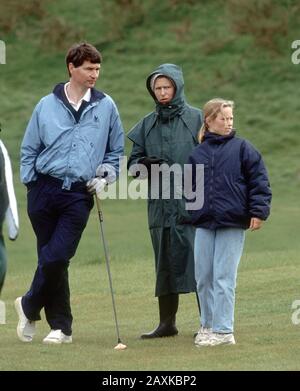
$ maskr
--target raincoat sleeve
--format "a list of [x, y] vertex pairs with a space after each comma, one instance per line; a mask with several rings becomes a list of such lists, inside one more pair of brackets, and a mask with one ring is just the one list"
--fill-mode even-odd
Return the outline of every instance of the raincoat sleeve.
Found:
[[132, 150], [128, 160], [127, 167], [131, 175], [140, 179], [145, 179], [148, 175], [148, 171], [144, 164], [138, 164], [144, 157], [149, 157], [146, 146], [147, 142], [147, 136], [153, 127], [156, 120], [156, 116], [154, 112], [152, 112], [147, 115], [130, 130], [127, 136], [133, 143]]
[[138, 160], [146, 156], [145, 145], [145, 138], [143, 128], [143, 120], [142, 120], [130, 130], [127, 136], [133, 143], [131, 154], [130, 154], [128, 162], [128, 167], [129, 169], [132, 164], [137, 164]]
[[142, 179], [147, 177], [147, 171], [143, 165], [139, 165], [139, 161], [146, 156], [145, 143], [145, 138], [143, 128], [143, 119], [135, 126], [130, 131], [127, 136], [133, 143], [132, 150], [129, 156], [127, 166], [130, 174], [134, 177], [138, 177]]
[[6, 222], [8, 229], [8, 235], [10, 240], [14, 240], [17, 238], [19, 230], [19, 220], [18, 216], [17, 203], [14, 190], [13, 180], [13, 176], [11, 162], [7, 151], [4, 145], [0, 139], [0, 147], [4, 158], [5, 174], [5, 178], [8, 197], [9, 201], [5, 216]]

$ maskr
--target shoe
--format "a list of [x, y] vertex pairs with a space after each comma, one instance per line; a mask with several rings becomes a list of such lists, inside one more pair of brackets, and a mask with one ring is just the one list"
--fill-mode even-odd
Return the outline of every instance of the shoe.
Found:
[[198, 347], [208, 346], [227, 345], [232, 345], [236, 344], [235, 339], [233, 333], [211, 333], [209, 337], [205, 340], [200, 341], [195, 345]]
[[25, 315], [22, 306], [22, 302], [21, 304], [22, 297], [18, 297], [15, 301], [15, 308], [19, 318], [19, 321], [17, 327], [17, 334], [19, 338], [22, 342], [31, 342], [35, 333], [36, 326], [35, 325], [35, 321], [30, 321]]
[[202, 341], [205, 341], [209, 339], [212, 333], [212, 328], [209, 328], [201, 327], [197, 334], [196, 333], [195, 341], [194, 341], [196, 345]]
[[227, 345], [232, 345], [236, 344], [235, 339], [233, 333], [212, 333], [210, 340], [210, 345], [213, 346], [226, 344]]
[[43, 343], [48, 344], [57, 344], [68, 343], [72, 343], [72, 336], [68, 336], [64, 334], [61, 330], [51, 330], [49, 334], [43, 339]]

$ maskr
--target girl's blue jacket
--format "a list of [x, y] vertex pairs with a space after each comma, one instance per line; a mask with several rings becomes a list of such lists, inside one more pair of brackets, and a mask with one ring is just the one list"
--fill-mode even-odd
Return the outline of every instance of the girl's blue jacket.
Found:
[[204, 198], [202, 209], [193, 210], [189, 211], [193, 226], [211, 229], [224, 227], [249, 228], [250, 218], [255, 217], [266, 220], [270, 212], [270, 205], [272, 196], [267, 171], [260, 153], [246, 140], [236, 137], [233, 130], [228, 136], [221, 136], [207, 131], [203, 142], [195, 148], [189, 158], [189, 162], [194, 169], [196, 164], [204, 164], [204, 181], [201, 188], [197, 189], [195, 172], [193, 168], [192, 187], [193, 192], [203, 192]]

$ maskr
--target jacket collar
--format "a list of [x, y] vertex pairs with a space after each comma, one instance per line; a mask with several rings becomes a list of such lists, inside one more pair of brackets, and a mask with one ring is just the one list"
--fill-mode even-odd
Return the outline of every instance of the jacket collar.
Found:
[[205, 133], [204, 137], [204, 141], [206, 141], [210, 143], [219, 144], [226, 142], [234, 137], [235, 137], [236, 131], [232, 130], [230, 134], [226, 135], [223, 136], [218, 134], [207, 131]]
[[[65, 103], [68, 102], [68, 101], [64, 92], [64, 88], [65, 82], [61, 82], [56, 85], [53, 90], [54, 95], [58, 97], [57, 98], [61, 100]], [[105, 97], [105, 95], [103, 92], [99, 91], [94, 88], [91, 88], [91, 98], [89, 103], [91, 104], [97, 101], [99, 101]]]
[[[191, 112], [189, 109], [189, 105], [187, 104], [183, 107], [181, 115], [179, 117], [184, 123], [192, 134], [192, 135], [194, 139], [196, 143], [197, 141], [197, 136], [198, 130], [195, 130], [195, 125], [194, 118], [192, 118]], [[157, 112], [152, 112], [153, 115], [149, 117], [149, 122], [148, 122], [146, 131], [145, 136], [147, 137], [157, 120], [158, 116]]]

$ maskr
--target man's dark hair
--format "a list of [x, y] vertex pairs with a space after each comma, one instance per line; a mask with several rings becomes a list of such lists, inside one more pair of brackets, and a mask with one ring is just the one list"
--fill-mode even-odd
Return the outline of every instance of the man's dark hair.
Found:
[[74, 44], [68, 51], [66, 57], [66, 63], [68, 71], [69, 71], [68, 66], [71, 62], [75, 67], [76, 68], [80, 66], [85, 62], [83, 61], [89, 61], [94, 64], [101, 63], [102, 61], [102, 57], [100, 52], [92, 45], [88, 43], [84, 42], [78, 44]]

